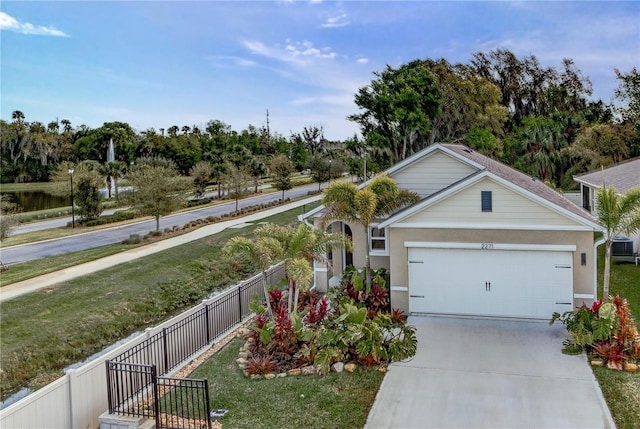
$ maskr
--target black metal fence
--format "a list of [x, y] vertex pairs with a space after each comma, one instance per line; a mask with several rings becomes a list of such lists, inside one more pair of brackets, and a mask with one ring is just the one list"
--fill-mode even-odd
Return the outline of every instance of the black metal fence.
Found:
[[[154, 402], [157, 397], [157, 391], [155, 382], [157, 378], [156, 369], [155, 365], [126, 363], [124, 362], [116, 362], [108, 360], [106, 363], [107, 377], [107, 385], [109, 408], [110, 414], [121, 414], [130, 416], [149, 417], [155, 417], [155, 410], [159, 408]], [[148, 403], [150, 398], [153, 403]]]
[[156, 402], [158, 411], [155, 424], [157, 429], [172, 428], [211, 428], [209, 392], [207, 379], [181, 379], [165, 377], [158, 377], [157, 382], [158, 399]]
[[[107, 362], [107, 389], [109, 413], [134, 416], [158, 417], [155, 410], [159, 410], [158, 404], [150, 404], [145, 401], [154, 396], [159, 400], [156, 390], [158, 385], [157, 380], [166, 379], [162, 377], [189, 359], [204, 348], [211, 345], [216, 339], [243, 322], [252, 313], [248, 305], [256, 294], [263, 300], [265, 299], [261, 275], [257, 275], [227, 290], [208, 301], [204, 302], [194, 309], [186, 312], [178, 320]], [[270, 268], [267, 273], [267, 284], [277, 284], [285, 275], [284, 264], [280, 263]]]

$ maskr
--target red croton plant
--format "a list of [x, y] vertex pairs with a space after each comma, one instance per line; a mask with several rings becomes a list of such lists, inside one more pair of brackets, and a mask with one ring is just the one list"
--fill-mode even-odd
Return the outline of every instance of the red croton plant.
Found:
[[615, 295], [611, 300], [616, 309], [616, 322], [610, 338], [604, 341], [594, 344], [594, 353], [602, 358], [609, 368], [621, 370], [625, 361], [630, 360], [636, 360], [640, 359], [640, 335], [635, 321], [631, 315], [627, 300]]
[[[619, 296], [611, 297], [611, 302], [615, 308], [615, 317], [611, 317], [611, 329], [609, 337], [603, 340], [595, 341], [592, 345], [594, 355], [601, 358], [606, 366], [612, 369], [622, 370], [625, 362], [633, 360], [638, 360], [640, 357], [640, 337], [635, 320], [632, 316], [627, 301]], [[604, 308], [601, 300], [593, 304], [592, 309], [595, 317], [600, 317], [600, 310]]]

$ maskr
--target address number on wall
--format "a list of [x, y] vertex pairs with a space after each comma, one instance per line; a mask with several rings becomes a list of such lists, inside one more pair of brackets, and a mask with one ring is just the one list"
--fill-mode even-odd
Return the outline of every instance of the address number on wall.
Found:
[[485, 250], [489, 250], [494, 249], [494, 244], [492, 243], [481, 243], [481, 249]]

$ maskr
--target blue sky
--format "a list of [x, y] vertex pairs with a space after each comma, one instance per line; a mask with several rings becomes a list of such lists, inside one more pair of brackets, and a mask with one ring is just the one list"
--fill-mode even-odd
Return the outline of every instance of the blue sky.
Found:
[[375, 72], [417, 59], [444, 57], [451, 62], [469, 62], [474, 52], [505, 48], [521, 56], [535, 54], [544, 66], [560, 67], [563, 58], [571, 58], [593, 84], [593, 98], [611, 102], [617, 85], [613, 68], [626, 72], [640, 65], [640, 2], [553, 2], [307, 1], [201, 1], [187, 2], [1, 1], [0, 8], [1, 88], [0, 117], [9, 121], [13, 110], [23, 110], [27, 120], [47, 123], [58, 118], [97, 128], [107, 121], [126, 121], [138, 130], [188, 125], [203, 125], [210, 119], [220, 119], [237, 130], [266, 124], [266, 109], [270, 110], [270, 128], [288, 137], [291, 132], [300, 132], [304, 126], [323, 126], [326, 138], [343, 140], [359, 130], [346, 116], [358, 111], [353, 99], [358, 88], [370, 82]]

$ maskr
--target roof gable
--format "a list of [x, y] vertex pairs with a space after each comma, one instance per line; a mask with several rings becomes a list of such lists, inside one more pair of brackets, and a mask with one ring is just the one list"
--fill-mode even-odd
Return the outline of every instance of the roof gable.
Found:
[[465, 162], [455, 155], [446, 150], [435, 148], [439, 150], [433, 150], [416, 159], [402, 168], [396, 170], [388, 173], [396, 182], [399, 188], [414, 192], [423, 198], [433, 194], [473, 174], [483, 167]]
[[[412, 212], [408, 211], [404, 217], [389, 220], [379, 226], [448, 228], [487, 229], [587, 230], [592, 230], [597, 225], [586, 225], [583, 221], [570, 213], [564, 212], [557, 207], [488, 172], [484, 172], [469, 179], [445, 192], [426, 200]], [[483, 212], [481, 205], [481, 194], [487, 191], [491, 192], [492, 210]]]

